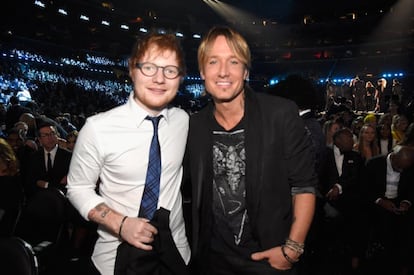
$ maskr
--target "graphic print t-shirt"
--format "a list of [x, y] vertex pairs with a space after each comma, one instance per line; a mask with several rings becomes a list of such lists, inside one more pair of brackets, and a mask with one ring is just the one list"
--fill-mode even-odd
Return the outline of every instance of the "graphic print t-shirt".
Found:
[[251, 253], [257, 251], [257, 245], [253, 242], [246, 205], [246, 192], [245, 171], [246, 159], [244, 142], [245, 136], [242, 121], [236, 128], [229, 131], [226, 131], [217, 125], [219, 130], [213, 131], [213, 167], [214, 171], [213, 184], [213, 213], [214, 219], [212, 245], [211, 246], [214, 251], [228, 255], [234, 254], [249, 257]]

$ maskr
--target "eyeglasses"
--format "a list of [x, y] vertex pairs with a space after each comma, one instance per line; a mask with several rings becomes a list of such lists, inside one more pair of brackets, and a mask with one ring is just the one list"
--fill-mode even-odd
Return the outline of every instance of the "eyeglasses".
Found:
[[57, 134], [56, 132], [53, 132], [49, 133], [40, 133], [39, 135], [41, 138], [52, 137], [56, 136]]
[[160, 69], [161, 67], [164, 77], [168, 79], [174, 79], [178, 77], [180, 75], [181, 71], [178, 67], [173, 65], [163, 66], [159, 66], [155, 64], [149, 62], [146, 62], [142, 63], [136, 63], [136, 67], [139, 68], [142, 73], [146, 76], [151, 77], [157, 74], [159, 68]]

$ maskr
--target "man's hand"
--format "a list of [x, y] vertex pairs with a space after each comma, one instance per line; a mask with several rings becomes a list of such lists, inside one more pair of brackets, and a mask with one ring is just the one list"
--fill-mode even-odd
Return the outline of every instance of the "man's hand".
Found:
[[120, 232], [120, 237], [127, 242], [132, 245], [138, 248], [145, 250], [152, 250], [152, 245], [148, 245], [154, 241], [154, 236], [159, 233], [154, 226], [149, 223], [149, 220], [142, 218], [132, 217], [128, 217], [124, 222], [122, 226], [122, 230]]
[[329, 190], [329, 191], [326, 195], [326, 196], [330, 201], [338, 199], [338, 198], [340, 194], [339, 188], [335, 185]]
[[398, 208], [396, 206], [391, 200], [385, 199], [381, 199], [380, 201], [379, 199], [378, 205], [385, 209], [386, 210], [394, 213], [399, 214]]
[[38, 180], [37, 179], [36, 184], [39, 188], [44, 188], [44, 189], [48, 188], [48, 182], [43, 180]]
[[[281, 246], [279, 246], [260, 252], [252, 253], [251, 258], [256, 261], [266, 260], [272, 267], [278, 270], [286, 270], [291, 269], [292, 265], [293, 264], [289, 263], [283, 255], [281, 248]], [[293, 254], [292, 257], [293, 259]]]

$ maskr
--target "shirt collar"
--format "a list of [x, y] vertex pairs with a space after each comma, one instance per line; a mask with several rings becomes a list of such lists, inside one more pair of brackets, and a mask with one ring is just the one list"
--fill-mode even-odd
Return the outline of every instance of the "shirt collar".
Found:
[[44, 150], [44, 154], [47, 155], [47, 153], [50, 153], [51, 155], [55, 155], [58, 148], [58, 147], [57, 143], [54, 148], [51, 150], [49, 152], [44, 149], [42, 150]]
[[[127, 103], [128, 107], [131, 111], [133, 113], [133, 117], [136, 118], [137, 126], [139, 127], [144, 120], [145, 120], [147, 116], [152, 116], [154, 115], [150, 114], [135, 101], [134, 96], [134, 92], [132, 91], [130, 95]], [[167, 107], [161, 111], [157, 116], [162, 115], [164, 120], [168, 123], [169, 119], [169, 108]]]
[[343, 154], [340, 150], [336, 145], [333, 145], [334, 154], [337, 156], [342, 156]]

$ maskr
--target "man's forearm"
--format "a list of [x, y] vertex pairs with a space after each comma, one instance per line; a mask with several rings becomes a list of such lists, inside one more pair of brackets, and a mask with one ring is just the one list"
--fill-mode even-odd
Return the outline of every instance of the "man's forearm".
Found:
[[290, 239], [300, 243], [304, 243], [308, 232], [312, 222], [315, 210], [315, 205], [316, 199], [315, 194], [311, 193], [300, 193], [302, 194], [297, 194], [293, 196], [293, 217], [292, 224], [289, 236]]
[[104, 203], [99, 204], [89, 211], [88, 215], [88, 219], [99, 224], [104, 226], [109, 230], [115, 235], [118, 235], [120, 225], [122, 221], [123, 217], [123, 215], [119, 213], [112, 209]]

